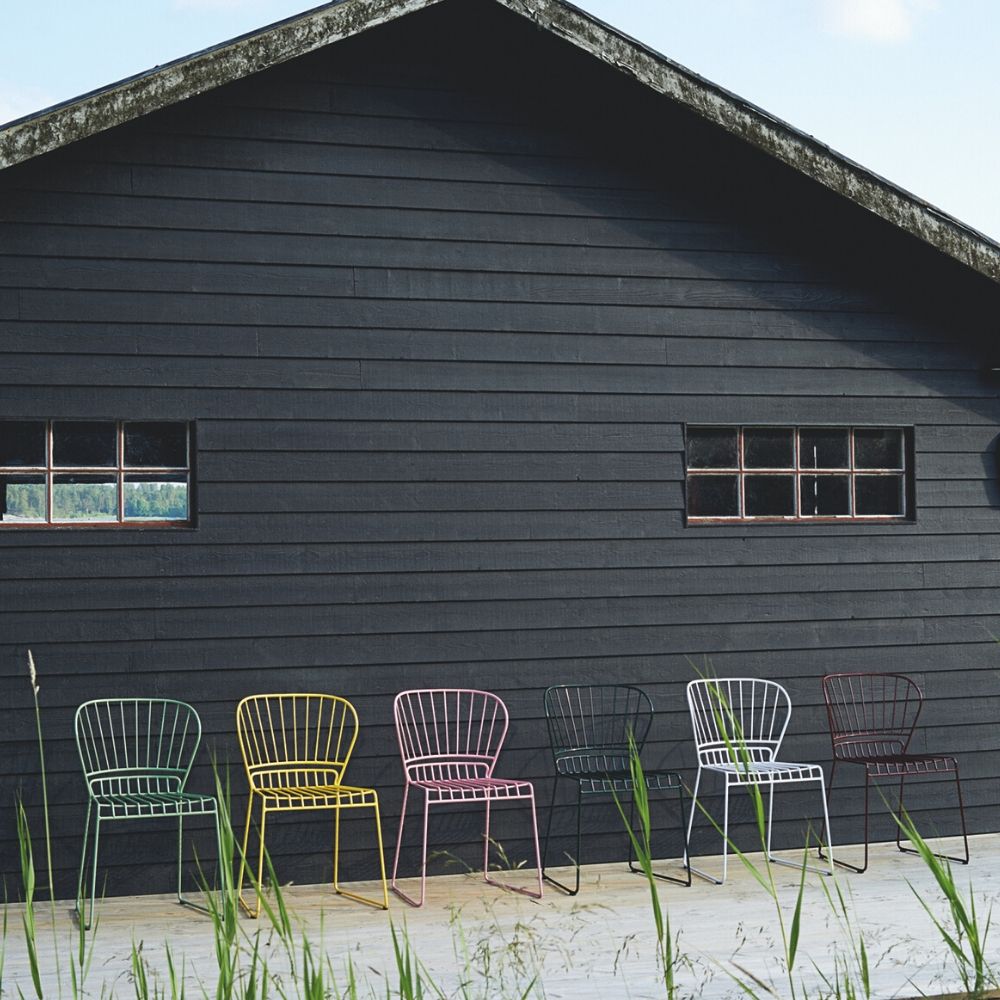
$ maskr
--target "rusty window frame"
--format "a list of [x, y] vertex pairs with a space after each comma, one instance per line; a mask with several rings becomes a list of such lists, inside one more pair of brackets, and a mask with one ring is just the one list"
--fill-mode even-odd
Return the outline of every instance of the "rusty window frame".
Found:
[[[45, 464], [29, 466], [0, 466], [0, 476], [44, 476], [45, 504], [45, 520], [13, 522], [4, 520], [0, 512], [0, 530], [51, 529], [102, 529], [191, 528], [195, 524], [194, 501], [195, 492], [194, 473], [194, 423], [190, 421], [144, 419], [74, 418], [4, 418], [0, 423], [0, 431], [3, 423], [45, 423]], [[102, 520], [56, 519], [53, 515], [53, 487], [56, 476], [114, 476], [117, 496], [116, 517]], [[99, 466], [73, 465], [58, 465], [54, 464], [53, 424], [75, 422], [115, 424], [115, 465]], [[125, 488], [127, 476], [183, 476], [187, 498], [187, 517], [169, 519], [131, 518], [125, 517]], [[137, 466], [125, 464], [125, 426], [137, 423], [176, 424], [185, 428], [186, 465], [182, 466]]]
[[[908, 523], [914, 521], [913, 428], [899, 425], [837, 424], [827, 423], [811, 425], [773, 424], [720, 424], [698, 423], [685, 426], [685, 514], [687, 523], [694, 525], [760, 523], [779, 524]], [[793, 477], [795, 513], [790, 515], [749, 515], [745, 513], [745, 478], [749, 475]], [[737, 476], [738, 513], [733, 515], [694, 515], [689, 512], [690, 494], [689, 484], [693, 478], [715, 475]], [[803, 514], [801, 510], [801, 479], [807, 476], [836, 476], [848, 477], [850, 513], [835, 515]], [[691, 430], [733, 430], [737, 436], [737, 461], [735, 465], [692, 469], [688, 467], [688, 440]], [[793, 465], [785, 467], [747, 467], [745, 463], [744, 432], [748, 430], [787, 430], [793, 433]], [[843, 431], [848, 434], [848, 466], [844, 468], [807, 467], [801, 464], [800, 433], [819, 429]], [[889, 476], [901, 478], [902, 512], [898, 514], [860, 514], [856, 512], [856, 481], [859, 476]], [[900, 465], [896, 467], [858, 468], [856, 464], [855, 445], [856, 431], [897, 431], [901, 434]]]

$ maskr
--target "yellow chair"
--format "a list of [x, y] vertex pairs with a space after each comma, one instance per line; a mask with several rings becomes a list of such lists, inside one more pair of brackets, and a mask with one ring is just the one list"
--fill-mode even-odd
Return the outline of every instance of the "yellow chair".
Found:
[[[358, 721], [356, 709], [345, 699], [331, 695], [299, 693], [257, 695], [244, 698], [237, 707], [237, 733], [250, 787], [239, 880], [239, 901], [248, 915], [255, 918], [260, 914], [264, 863], [266, 819], [270, 812], [334, 809], [335, 813], [333, 887], [338, 894], [375, 907], [389, 909], [377, 791], [370, 788], [348, 786], [341, 783], [357, 739]], [[381, 901], [347, 891], [339, 886], [340, 816], [343, 809], [371, 808], [374, 812], [383, 892]], [[257, 802], [260, 806], [259, 851], [257, 870], [257, 906], [251, 909], [242, 893], [253, 813]]]

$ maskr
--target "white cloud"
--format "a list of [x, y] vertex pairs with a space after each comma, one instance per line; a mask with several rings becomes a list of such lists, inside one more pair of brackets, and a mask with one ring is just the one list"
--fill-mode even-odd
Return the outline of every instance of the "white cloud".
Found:
[[913, 33], [916, 20], [920, 13], [936, 6], [936, 0], [824, 0], [824, 23], [827, 30], [835, 34], [871, 41], [890, 43], [907, 41]]
[[9, 81], [0, 79], [0, 125], [40, 110], [55, 103], [55, 98], [49, 93], [41, 88], [14, 84]]

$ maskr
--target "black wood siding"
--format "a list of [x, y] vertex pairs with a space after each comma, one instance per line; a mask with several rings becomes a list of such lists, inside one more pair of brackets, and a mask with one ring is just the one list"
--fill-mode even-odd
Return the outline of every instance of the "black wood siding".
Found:
[[[905, 670], [929, 695], [918, 746], [960, 754], [972, 829], [995, 830], [1000, 538], [994, 446], [1000, 409], [979, 348], [996, 313], [992, 289], [931, 253], [505, 14], [466, 3], [441, 7], [0, 174], [0, 417], [196, 420], [199, 524], [195, 531], [0, 530], [0, 656], [6, 716], [0, 732], [0, 869], [15, 878], [13, 798], [20, 791], [40, 832], [38, 768], [25, 649], [39, 662], [60, 890], [71, 892], [83, 818], [83, 790], [71, 734], [72, 709], [87, 697], [154, 694], [189, 699], [203, 715], [207, 748], [192, 784], [210, 788], [209, 749], [231, 773], [235, 825], [246, 807], [233, 732], [236, 700], [260, 691], [320, 690], [346, 695], [364, 723], [350, 780], [381, 789], [387, 853], [394, 847], [402, 783], [391, 724], [391, 696], [403, 687], [464, 685], [495, 689], [509, 704], [513, 726], [501, 770], [537, 781], [543, 826], [551, 786], [540, 694], [548, 683], [620, 680], [645, 686], [659, 710], [648, 761], [690, 771], [693, 760], [683, 687], [700, 669], [777, 678], [796, 703], [785, 754], [800, 761], [829, 758], [818, 677], [835, 669]], [[682, 440], [685, 422], [903, 424], [915, 427], [917, 520], [909, 525], [685, 527]], [[104, 840], [110, 893], [171, 888], [164, 840], [133, 826]], [[310, 816], [274, 822], [271, 844], [281, 878], [318, 882], [330, 875], [328, 820]], [[436, 843], [475, 860], [480, 815], [443, 810], [433, 826]], [[926, 830], [953, 829], [948, 786], [928, 780], [908, 803]], [[590, 815], [594, 860], [621, 857], [622, 839], [613, 806]], [[860, 798], [846, 795], [834, 802], [834, 836], [851, 842], [860, 836]], [[798, 794], [781, 815], [781, 843], [798, 844], [811, 799]], [[513, 857], [527, 856], [524, 815], [508, 811], [497, 832]], [[348, 872], [373, 874], [370, 851], [350, 853]], [[665, 816], [663, 854], [680, 851]]]

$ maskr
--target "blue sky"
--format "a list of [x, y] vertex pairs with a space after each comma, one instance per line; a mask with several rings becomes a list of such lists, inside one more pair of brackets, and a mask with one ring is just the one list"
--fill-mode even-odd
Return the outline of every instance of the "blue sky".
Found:
[[[706, 77], [730, 89], [1000, 241], [1000, 75], [996, 71], [1000, 49], [1000, 2], [996, 0], [578, 0], [578, 5]], [[306, 0], [0, 0], [0, 123], [309, 8]]]

